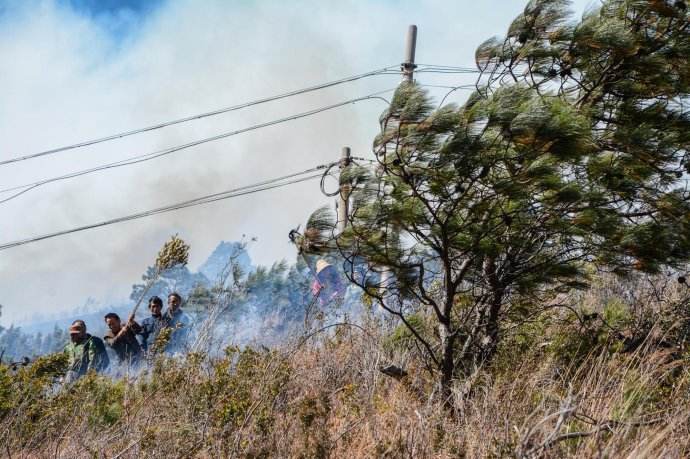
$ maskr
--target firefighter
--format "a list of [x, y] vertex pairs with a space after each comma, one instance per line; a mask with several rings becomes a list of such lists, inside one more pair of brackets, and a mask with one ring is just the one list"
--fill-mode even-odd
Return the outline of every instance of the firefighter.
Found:
[[325, 304], [335, 299], [344, 297], [345, 291], [345, 286], [336, 268], [323, 259], [319, 259], [316, 263], [316, 279], [312, 285], [312, 291], [315, 295], [319, 294], [319, 300], [321, 304]]
[[157, 338], [161, 330], [167, 326], [167, 322], [163, 315], [163, 303], [161, 298], [157, 296], [153, 296], [149, 299], [148, 306], [151, 316], [143, 320], [141, 326], [141, 330], [137, 332], [141, 337], [141, 345], [144, 351], [151, 352], [153, 345]]
[[139, 362], [142, 355], [142, 348], [136, 338], [136, 334], [142, 332], [142, 327], [134, 321], [134, 317], [130, 317], [126, 324], [123, 326], [120, 318], [116, 313], [111, 312], [105, 315], [104, 319], [109, 329], [104, 338], [105, 343], [109, 345], [117, 355], [120, 365], [135, 365]]
[[170, 340], [166, 348], [166, 352], [174, 354], [175, 353], [185, 351], [191, 327], [192, 320], [182, 309], [182, 297], [177, 292], [169, 293], [168, 300], [168, 308], [164, 316], [166, 322], [166, 326], [172, 329]]
[[91, 335], [87, 333], [85, 321], [81, 320], [75, 320], [69, 328], [70, 342], [65, 347], [63, 352], [67, 355], [68, 361], [68, 371], [65, 378], [66, 382], [70, 383], [85, 375], [90, 369], [99, 372], [106, 370], [109, 365], [109, 359], [103, 341], [99, 338]]

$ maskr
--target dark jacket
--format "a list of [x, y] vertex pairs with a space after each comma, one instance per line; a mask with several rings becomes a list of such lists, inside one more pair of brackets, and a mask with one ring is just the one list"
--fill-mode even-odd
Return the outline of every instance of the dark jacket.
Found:
[[167, 326], [167, 320], [162, 316], [158, 318], [151, 316], [142, 321], [141, 328], [137, 333], [142, 337], [141, 342], [141, 346], [144, 351], [150, 351], [161, 330]]
[[182, 309], [178, 309], [174, 314], [168, 309], [164, 315], [167, 323], [167, 327], [173, 329], [170, 340], [166, 348], [166, 352], [171, 353], [184, 352], [189, 344], [188, 342], [192, 324], [192, 320], [189, 315], [183, 312]]
[[130, 324], [127, 330], [120, 332], [116, 337], [110, 329], [105, 335], [104, 340], [115, 352], [118, 357], [120, 364], [134, 364], [138, 362], [142, 354], [142, 349], [135, 335], [143, 329], [135, 322]]

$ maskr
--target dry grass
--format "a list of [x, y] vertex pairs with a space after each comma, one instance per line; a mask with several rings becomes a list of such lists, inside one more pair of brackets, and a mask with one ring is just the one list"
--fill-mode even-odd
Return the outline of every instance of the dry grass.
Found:
[[[448, 458], [463, 457], [689, 457], [690, 379], [687, 356], [680, 350], [659, 345], [679, 327], [677, 321], [658, 320], [652, 333], [634, 350], [619, 353], [610, 341], [573, 356], [567, 347], [532, 345], [517, 353], [508, 339], [502, 357], [467, 380], [456, 382], [453, 414], [443, 409], [432, 379], [416, 356], [384, 345], [389, 334], [377, 324], [330, 326], [271, 349], [229, 349], [225, 357], [212, 359], [194, 353], [185, 360], [160, 359], [147, 373], [129, 382], [90, 375], [69, 389], [51, 390], [49, 365], [44, 361], [12, 375], [6, 368], [0, 372], [0, 444], [6, 457], [104, 457], [113, 458], [146, 457], [340, 457], [357, 458], [380, 457]], [[409, 374], [400, 380], [383, 375], [378, 369], [385, 364], [403, 362]], [[580, 339], [581, 328], [560, 326], [557, 332], [571, 340]], [[658, 298], [675, 307], [679, 298], [677, 292]], [[551, 339], [548, 330], [536, 342]], [[587, 300], [596, 309], [594, 298], [588, 295]]]

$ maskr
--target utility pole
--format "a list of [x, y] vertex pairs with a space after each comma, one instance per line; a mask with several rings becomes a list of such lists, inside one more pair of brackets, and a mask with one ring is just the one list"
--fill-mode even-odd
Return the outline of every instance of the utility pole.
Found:
[[[338, 179], [340, 184], [337, 212], [337, 228], [338, 234], [342, 234], [348, 224], [349, 199], [351, 192], [351, 185], [343, 182], [341, 178]], [[351, 162], [351, 151], [350, 147], [343, 147], [341, 152], [340, 167], [340, 174]]]
[[403, 82], [413, 83], [414, 70], [417, 66], [415, 62], [416, 40], [417, 36], [417, 25], [410, 25], [407, 32], [405, 50], [405, 59], [401, 65], [401, 69], [403, 73]]
[[[414, 70], [417, 66], [415, 63], [416, 43], [417, 35], [417, 25], [410, 25], [407, 30], [405, 49], [405, 56], [404, 60], [401, 64], [401, 70], [403, 74], [402, 84], [409, 83], [413, 83], [414, 79]], [[379, 275], [379, 292], [384, 295], [392, 279], [392, 272], [386, 267], [381, 265]]]
[[[407, 32], [405, 50], [405, 60], [401, 64], [401, 70], [403, 74], [403, 83], [412, 83], [414, 80], [414, 70], [417, 66], [415, 63], [415, 58], [417, 31], [417, 25], [410, 25]], [[349, 209], [349, 199], [352, 189], [351, 184], [343, 182], [342, 178], [339, 178], [339, 195], [337, 205], [337, 230], [338, 234], [342, 234], [346, 228], [348, 223]], [[340, 167], [340, 174], [351, 162], [351, 151], [350, 147], [343, 147], [341, 152]], [[391, 279], [391, 272], [387, 268], [381, 267], [379, 287], [384, 292]]]

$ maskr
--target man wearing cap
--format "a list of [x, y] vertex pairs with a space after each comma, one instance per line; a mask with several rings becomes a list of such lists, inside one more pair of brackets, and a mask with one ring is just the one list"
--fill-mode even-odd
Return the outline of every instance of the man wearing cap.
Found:
[[312, 286], [312, 292], [315, 296], [319, 294], [319, 302], [324, 305], [337, 298], [345, 296], [345, 288], [335, 267], [322, 258], [316, 261], [316, 278]]
[[65, 378], [66, 382], [72, 382], [84, 375], [90, 370], [94, 370], [98, 372], [104, 371], [109, 366], [109, 359], [103, 341], [99, 338], [91, 335], [86, 332], [86, 325], [84, 321], [80, 320], [76, 320], [72, 324], [69, 330], [71, 342], [65, 346], [64, 351], [68, 359], [68, 371]]
[[136, 365], [139, 361], [142, 354], [142, 350], [140, 345], [136, 338], [136, 333], [142, 332], [141, 326], [134, 321], [134, 316], [130, 317], [126, 324], [123, 326], [120, 318], [116, 313], [110, 312], [104, 316], [105, 322], [109, 329], [104, 338], [105, 343], [109, 345], [115, 352], [121, 365]]

